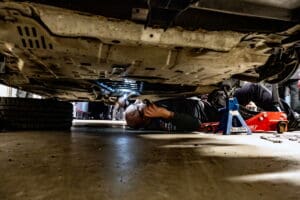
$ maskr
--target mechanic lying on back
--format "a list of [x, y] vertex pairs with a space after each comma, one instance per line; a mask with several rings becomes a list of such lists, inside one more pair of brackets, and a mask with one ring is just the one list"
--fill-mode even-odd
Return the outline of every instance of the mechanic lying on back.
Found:
[[[214, 122], [219, 121], [221, 116], [218, 110], [226, 105], [226, 97], [224, 92], [220, 90], [216, 90], [209, 94], [207, 100], [181, 98], [164, 100], [153, 103], [149, 103], [146, 105], [143, 101], [138, 100], [133, 104], [127, 107], [125, 114], [125, 118], [128, 126], [135, 129], [142, 128], [152, 130], [184, 131], [194, 131], [199, 129], [201, 123], [208, 122]], [[279, 111], [274, 104], [271, 92], [260, 84], [247, 83], [235, 91], [234, 95], [237, 99], [240, 105], [245, 106], [251, 101], [255, 103], [260, 108], [265, 111]], [[289, 131], [297, 128], [299, 124], [297, 114], [281, 99], [281, 109], [287, 114], [289, 122]], [[245, 113], [241, 112], [241, 114], [245, 119], [250, 118]]]

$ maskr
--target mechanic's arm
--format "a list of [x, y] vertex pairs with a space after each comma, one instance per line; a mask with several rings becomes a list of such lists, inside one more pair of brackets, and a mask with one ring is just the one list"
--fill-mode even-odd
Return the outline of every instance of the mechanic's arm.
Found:
[[183, 113], [172, 112], [165, 108], [157, 106], [155, 104], [151, 104], [144, 108], [144, 115], [145, 117], [154, 118], [162, 118], [168, 120], [175, 126], [176, 126], [176, 130], [180, 131], [189, 131], [198, 130], [200, 125], [198, 119], [190, 115]]

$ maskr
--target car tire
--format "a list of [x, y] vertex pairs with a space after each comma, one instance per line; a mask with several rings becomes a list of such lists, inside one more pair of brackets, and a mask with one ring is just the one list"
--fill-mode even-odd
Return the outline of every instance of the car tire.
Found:
[[72, 118], [73, 108], [71, 103], [47, 99], [38, 99], [20, 98], [0, 97], [0, 128], [8, 130], [67, 130], [71, 128], [72, 122]]

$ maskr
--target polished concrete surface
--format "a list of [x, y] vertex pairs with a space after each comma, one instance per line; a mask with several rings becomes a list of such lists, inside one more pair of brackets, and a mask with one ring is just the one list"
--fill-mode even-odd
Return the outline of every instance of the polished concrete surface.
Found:
[[206, 199], [222, 200], [291, 199], [300, 199], [300, 143], [296, 141], [285, 140], [280, 144], [260, 139], [260, 135], [245, 135], [227, 136], [198, 133], [180, 134], [171, 134], [160, 132], [146, 132], [127, 130], [120, 127], [74, 127], [71, 132], [40, 132], [36, 131], [6, 132], [0, 133], [0, 200], [35, 200], [46, 199], [79, 200], [126, 199], [130, 200], [139, 199], [145, 200], [170, 199], [193, 199], [197, 200]]

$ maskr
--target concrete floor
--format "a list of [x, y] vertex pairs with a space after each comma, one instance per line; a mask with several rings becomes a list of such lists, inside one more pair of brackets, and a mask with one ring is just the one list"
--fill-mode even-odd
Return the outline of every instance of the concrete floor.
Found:
[[300, 199], [300, 143], [287, 140], [280, 144], [276, 144], [260, 139], [260, 135], [253, 135], [225, 136], [194, 133], [186, 134], [171, 134], [133, 131], [120, 128], [78, 127], [72, 129], [72, 132], [0, 132], [0, 200], [19, 199], [23, 200], [52, 199], [72, 200], [115, 199], [141, 199], [145, 200], [152, 199], [189, 199], [237, 200], [276, 199]]

